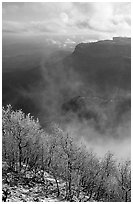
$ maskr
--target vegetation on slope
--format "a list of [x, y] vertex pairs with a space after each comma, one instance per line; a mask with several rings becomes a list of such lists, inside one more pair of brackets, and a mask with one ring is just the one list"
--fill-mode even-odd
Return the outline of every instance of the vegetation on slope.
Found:
[[64, 200], [69, 201], [112, 201], [131, 201], [131, 176], [130, 161], [126, 161], [122, 163], [118, 163], [112, 154], [109, 151], [103, 158], [99, 158], [92, 152], [87, 150], [85, 146], [77, 144], [74, 138], [66, 133], [54, 123], [50, 128], [51, 128], [50, 134], [41, 127], [38, 120], [36, 120], [29, 114], [25, 114], [20, 110], [14, 111], [10, 104], [5, 108], [3, 107], [3, 116], [2, 120], [3, 124], [2, 131], [3, 129], [3, 146], [2, 150], [3, 164], [3, 201], [7, 201], [7, 198], [14, 196], [14, 191], [20, 192], [20, 187], [23, 192], [27, 191], [29, 196], [29, 192], [36, 192], [36, 198], [31, 194], [34, 198], [33, 200], [25, 196], [25, 199], [21, 199], [21, 201], [38, 201], [36, 200], [41, 201], [52, 195], [58, 199], [58, 201]]

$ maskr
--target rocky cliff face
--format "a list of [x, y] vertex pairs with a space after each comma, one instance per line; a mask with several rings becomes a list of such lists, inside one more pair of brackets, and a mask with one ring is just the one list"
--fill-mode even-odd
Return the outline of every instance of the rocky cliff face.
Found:
[[90, 84], [95, 84], [98, 88], [99, 86], [99, 90], [103, 90], [108, 89], [114, 87], [118, 87], [123, 89], [130, 90], [130, 86], [131, 78], [130, 80], [131, 72], [131, 39], [129, 38], [113, 38], [113, 40], [97, 41], [99, 42], [89, 43], [82, 43], [77, 45], [74, 51], [70, 57], [65, 61], [66, 66], [71, 66], [78, 72], [79, 72], [83, 79]]
[[113, 40], [107, 40], [95, 42], [89, 43], [81, 43], [76, 46], [74, 51], [73, 54], [75, 56], [77, 56], [82, 55], [88, 57], [92, 57], [96, 58], [99, 57], [103, 58], [102, 57], [106, 58], [111, 57], [130, 57], [131, 53], [131, 47], [130, 49], [131, 43], [131, 39], [129, 38], [113, 38]]
[[[126, 38], [115, 38], [112, 40], [108, 40], [91, 43], [82, 43], [76, 46], [74, 52], [70, 54], [67, 52], [57, 52], [50, 56], [44, 64], [45, 65], [40, 65], [39, 58], [34, 55], [30, 59], [26, 55], [13, 58], [12, 63], [9, 59], [8, 64], [11, 71], [3, 71], [2, 82], [3, 87], [3, 105], [10, 104], [15, 108], [20, 109], [20, 108], [26, 113], [30, 113], [35, 116], [40, 117], [40, 120], [44, 121], [44, 119], [52, 118], [61, 118], [67, 115], [67, 113], [72, 113], [77, 116], [81, 120], [93, 120], [96, 124], [101, 121], [101, 116], [109, 118], [111, 114], [110, 113], [117, 113], [116, 106], [118, 106], [120, 118], [124, 111], [130, 113], [130, 98], [131, 76], [131, 48], [130, 39]], [[114, 117], [118, 121], [117, 117], [112, 116], [108, 123], [110, 124], [112, 120], [115, 121]], [[109, 114], [104, 112], [103, 108], [108, 109]], [[5, 65], [3, 63], [3, 70]], [[113, 103], [111, 102], [113, 97]]]
[[80, 76], [84, 84], [84, 88], [92, 90], [92, 95], [86, 91], [86, 93], [77, 97], [74, 97], [65, 103], [62, 107], [66, 114], [71, 112], [75, 114], [82, 120], [93, 121], [94, 128], [101, 131], [106, 130], [109, 128], [113, 128], [124, 121], [124, 123], [130, 120], [130, 102], [131, 74], [131, 38], [113, 38], [113, 40], [100, 41], [92, 43], [82, 43], [76, 46], [75, 50], [70, 56], [65, 59], [64, 63], [67, 68], [72, 67]]

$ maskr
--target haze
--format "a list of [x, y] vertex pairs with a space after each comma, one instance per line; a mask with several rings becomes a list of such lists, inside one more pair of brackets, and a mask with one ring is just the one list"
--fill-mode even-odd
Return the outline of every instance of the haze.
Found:
[[[103, 73], [95, 78], [95, 69], [98, 71], [96, 63], [98, 59], [94, 60], [95, 53], [92, 52], [91, 64], [88, 57], [83, 58], [75, 52], [75, 47], [80, 43], [84, 43], [95, 42], [103, 40], [111, 40], [115, 37], [131, 37], [131, 4], [122, 2], [106, 3], [78, 2], [74, 3], [70, 2], [58, 3], [46, 3], [13, 2], [15, 3], [2, 2], [2, 43], [3, 104], [4, 106], [10, 103], [14, 109], [21, 109], [26, 113], [31, 113], [34, 117], [38, 117], [42, 125], [46, 128], [52, 122], [59, 123], [63, 129], [79, 139], [77, 140], [86, 144], [88, 148], [92, 148], [97, 154], [102, 155], [109, 150], [121, 157], [130, 157], [130, 56], [130, 43], [125, 43], [125, 49], [127, 53], [117, 58], [110, 57], [110, 62], [107, 58], [106, 64], [118, 66], [118, 73], [110, 71], [108, 76], [105, 73], [105, 61], [99, 65], [100, 69], [103, 67]], [[85, 103], [87, 106], [80, 107], [77, 112], [71, 106], [69, 111], [64, 104], [71, 104], [71, 100], [78, 96], [85, 97]], [[92, 96], [106, 98], [109, 100], [114, 99], [114, 103], [109, 102], [104, 107], [101, 102], [95, 102], [89, 105], [86, 98]], [[118, 77], [120, 79], [113, 82], [115, 83], [103, 84], [104, 90], [99, 86], [109, 75]], [[82, 115], [83, 108], [89, 115], [89, 119]], [[91, 82], [90, 78], [85, 79], [91, 73], [95, 80]], [[79, 107], [79, 102], [77, 97], [73, 104]], [[113, 47], [115, 41], [109, 41]], [[89, 70], [94, 66], [94, 72]], [[121, 48], [118, 43], [118, 49], [121, 50]], [[124, 41], [120, 42], [121, 47]]]

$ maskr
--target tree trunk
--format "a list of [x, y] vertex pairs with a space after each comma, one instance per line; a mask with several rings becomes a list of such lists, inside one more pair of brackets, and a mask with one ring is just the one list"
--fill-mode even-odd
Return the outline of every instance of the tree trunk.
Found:
[[57, 187], [57, 197], [59, 197], [60, 193], [58, 181], [55, 177], [55, 179]]
[[21, 144], [20, 142], [18, 147], [19, 149], [19, 171], [21, 171], [22, 165], [22, 149]]
[[68, 162], [68, 199], [71, 203], [72, 199], [72, 194], [71, 187], [72, 179], [71, 178], [72, 168], [70, 160]]
[[89, 196], [88, 200], [90, 200], [92, 196], [92, 190], [90, 190]]
[[128, 193], [131, 189], [130, 188], [126, 190], [125, 197], [125, 202], [129, 202], [128, 199]]
[[53, 175], [56, 183], [57, 189], [57, 196], [58, 198], [60, 194], [59, 183], [58, 185], [58, 180], [53, 170]]
[[69, 194], [68, 192], [68, 198], [70, 202], [72, 198], [71, 185], [71, 175], [68, 182], [68, 190]]

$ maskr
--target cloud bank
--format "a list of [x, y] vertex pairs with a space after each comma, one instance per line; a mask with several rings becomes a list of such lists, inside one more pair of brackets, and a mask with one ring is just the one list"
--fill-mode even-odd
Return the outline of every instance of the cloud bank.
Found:
[[3, 23], [2, 28], [3, 26], [3, 33], [12, 33], [35, 34], [68, 35], [73, 35], [77, 34], [82, 35], [97, 35], [102, 36], [106, 38], [110, 38], [113, 36], [130, 36], [131, 28], [131, 13], [130, 8], [132, 4], [123, 2], [119, 3], [118, 2], [108, 3], [76, 2], [77, 3], [69, 2], [65, 3], [65, 2], [51, 2], [39, 3], [41, 2], [36, 3], [32, 2], [32, 3], [28, 2], [22, 3], [23, 2], [17, 3], [8, 3], [4, 2], [2, 5], [3, 9], [2, 8]]

